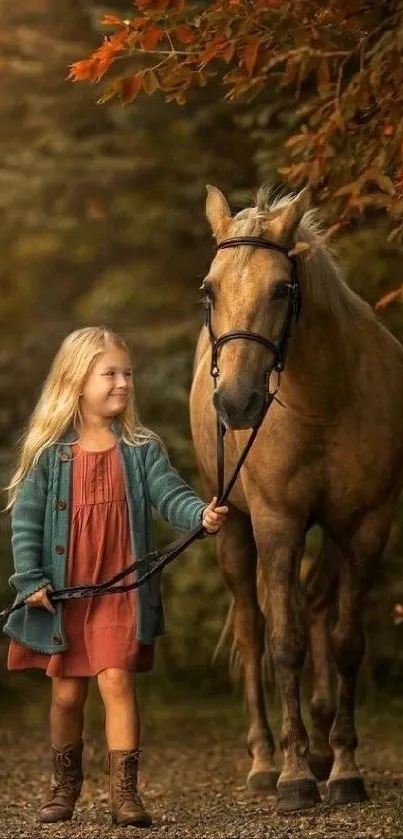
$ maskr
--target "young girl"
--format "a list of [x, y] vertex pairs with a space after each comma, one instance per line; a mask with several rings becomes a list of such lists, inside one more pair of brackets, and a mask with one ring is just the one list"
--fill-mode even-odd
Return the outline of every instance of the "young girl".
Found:
[[[140, 727], [133, 673], [152, 670], [155, 637], [164, 632], [164, 618], [160, 592], [160, 575], [156, 575], [137, 590], [95, 598], [52, 603], [46, 593], [53, 588], [100, 582], [155, 549], [151, 508], [155, 507], [174, 528], [187, 531], [202, 523], [209, 534], [218, 531], [229, 509], [225, 506], [217, 507], [215, 497], [208, 506], [188, 487], [170, 463], [162, 441], [138, 421], [134, 394], [130, 358], [125, 340], [104, 327], [88, 327], [69, 334], [56, 355], [24, 437], [19, 465], [10, 483], [7, 509], [12, 509], [12, 543], [15, 572], [8, 581], [17, 591], [16, 600], [28, 605], [10, 615], [3, 629], [11, 638], [8, 657], [8, 670], [41, 667], [52, 680], [50, 722], [53, 768], [50, 795], [39, 812], [42, 823], [71, 819], [82, 786], [83, 714], [90, 677], [96, 675], [105, 710], [109, 766], [109, 796], [112, 824], [147, 826], [152, 822], [137, 791]], [[132, 583], [134, 573], [124, 580]]]

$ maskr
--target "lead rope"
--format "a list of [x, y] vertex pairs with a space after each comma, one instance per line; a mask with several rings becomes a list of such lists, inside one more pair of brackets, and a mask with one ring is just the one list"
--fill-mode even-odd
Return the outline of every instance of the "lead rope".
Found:
[[[134, 562], [127, 568], [102, 583], [68, 587], [47, 592], [49, 600], [53, 603], [69, 599], [80, 599], [124, 592], [137, 589], [171, 562], [197, 539], [202, 537], [206, 531], [201, 523], [197, 528], [185, 537], [171, 544], [162, 554], [154, 552], [141, 559]], [[230, 479], [227, 485], [223, 490], [224, 474], [224, 442], [225, 428], [217, 416], [217, 462], [218, 506], [224, 504], [228, 497], [238, 476], [241, 467], [255, 439], [259, 428], [270, 405], [274, 395], [269, 393], [265, 409], [259, 422], [254, 428]], [[132, 583], [120, 586], [114, 585], [130, 573], [146, 566], [155, 562], [152, 568], [147, 571], [137, 580]], [[0, 612], [0, 619], [6, 619], [10, 614], [26, 605], [23, 600], [13, 606]]]

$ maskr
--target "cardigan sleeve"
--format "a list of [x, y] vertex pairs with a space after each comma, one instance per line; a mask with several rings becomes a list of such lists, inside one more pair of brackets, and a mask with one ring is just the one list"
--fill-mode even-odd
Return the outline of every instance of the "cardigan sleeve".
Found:
[[41, 562], [45, 513], [46, 505], [48, 474], [46, 464], [46, 456], [42, 454], [36, 467], [32, 468], [20, 485], [17, 497], [11, 512], [11, 541], [14, 567], [15, 571], [9, 579], [9, 584], [17, 590], [23, 600], [52, 581], [45, 575]]
[[147, 491], [151, 504], [156, 508], [167, 522], [176, 529], [182, 531], [192, 530], [201, 524], [203, 511], [208, 505], [190, 488], [171, 464], [168, 458], [162, 450], [157, 441], [152, 440], [148, 445], [145, 456], [145, 471]]

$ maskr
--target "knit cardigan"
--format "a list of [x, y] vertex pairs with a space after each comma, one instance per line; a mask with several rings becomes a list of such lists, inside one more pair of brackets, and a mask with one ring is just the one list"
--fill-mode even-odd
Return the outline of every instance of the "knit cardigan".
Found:
[[[71, 450], [69, 444], [78, 438], [75, 429], [71, 427], [58, 442], [47, 447], [40, 457], [38, 465], [29, 472], [20, 486], [11, 516], [12, 548], [15, 571], [9, 579], [9, 584], [18, 592], [13, 605], [50, 583], [54, 589], [65, 588], [71, 503]], [[118, 419], [111, 424], [122, 463], [129, 518], [132, 551], [138, 559], [155, 550], [152, 508], [156, 509], [175, 529], [186, 532], [196, 528], [201, 522], [203, 512], [207, 505], [185, 482], [174, 468], [156, 440], [140, 445], [129, 445], [122, 438], [122, 430]], [[24, 607], [12, 613], [3, 627], [5, 633], [31, 649], [50, 654], [61, 652], [68, 649], [63, 623], [62, 600], [55, 603], [55, 615], [44, 608]], [[133, 592], [137, 602], [137, 639], [145, 643], [151, 643], [155, 637], [165, 631], [165, 625], [160, 586], [162, 576], [158, 573]], [[141, 574], [149, 569], [142, 567]]]

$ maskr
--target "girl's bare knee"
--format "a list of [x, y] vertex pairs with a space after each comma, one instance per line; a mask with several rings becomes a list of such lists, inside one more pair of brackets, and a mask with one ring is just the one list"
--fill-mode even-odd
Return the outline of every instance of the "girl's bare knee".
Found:
[[117, 668], [107, 668], [98, 673], [98, 685], [101, 695], [104, 700], [118, 698], [134, 692], [134, 675], [132, 672]]
[[83, 706], [86, 700], [88, 691], [88, 678], [52, 678], [52, 703], [67, 709], [79, 708]]

